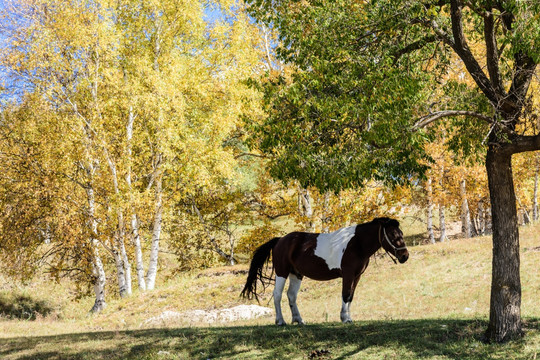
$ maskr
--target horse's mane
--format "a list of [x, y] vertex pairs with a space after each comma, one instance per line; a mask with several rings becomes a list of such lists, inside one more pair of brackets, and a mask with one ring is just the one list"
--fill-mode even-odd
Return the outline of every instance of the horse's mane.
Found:
[[381, 217], [373, 219], [370, 223], [373, 224], [375, 224], [377, 223], [383, 226], [384, 227], [388, 226], [399, 227], [400, 225], [398, 220], [386, 217]]

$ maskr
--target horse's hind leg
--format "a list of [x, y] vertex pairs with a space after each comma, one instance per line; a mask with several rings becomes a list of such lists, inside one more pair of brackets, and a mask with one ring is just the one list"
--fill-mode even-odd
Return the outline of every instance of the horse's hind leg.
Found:
[[289, 276], [289, 287], [287, 293], [289, 304], [292, 314], [292, 323], [304, 324], [304, 323], [301, 317], [296, 303], [297, 295], [299, 291], [301, 284], [302, 279], [291, 273]]
[[276, 325], [283, 326], [281, 325], [286, 325], [285, 321], [284, 321], [281, 309], [281, 305], [282, 293], [285, 285], [286, 279], [285, 277], [281, 277], [276, 275], [275, 283], [275, 287], [273, 293], [274, 301], [276, 316], [276, 322], [275, 320]]

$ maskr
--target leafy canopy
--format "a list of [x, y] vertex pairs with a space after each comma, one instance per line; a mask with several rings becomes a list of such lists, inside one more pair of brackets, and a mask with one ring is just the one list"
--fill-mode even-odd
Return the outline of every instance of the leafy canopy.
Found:
[[[275, 49], [277, 58], [291, 66], [288, 71], [277, 75], [273, 73], [258, 84], [265, 94], [265, 107], [269, 118], [256, 127], [260, 149], [273, 155], [272, 174], [281, 179], [297, 179], [305, 186], [310, 185], [337, 191], [343, 188], [359, 185], [371, 177], [393, 183], [405, 181], [415, 174], [423, 174], [428, 157], [423, 149], [430, 136], [425, 130], [412, 131], [415, 123], [425, 115], [439, 111], [452, 110], [482, 114], [487, 119], [493, 116], [496, 105], [478, 87], [456, 56], [452, 43], [452, 26], [448, 1], [405, 1], [383, 0], [361, 1], [261, 1], [249, 1], [251, 14], [260, 21], [274, 28], [279, 34], [279, 44]], [[498, 24], [494, 32], [501, 50], [501, 83], [508, 88], [514, 75], [513, 59], [524, 50], [534, 59], [539, 58], [540, 26], [538, 21], [539, 5], [528, 2], [502, 1], [494, 9], [492, 1], [471, 1], [463, 11], [464, 30], [474, 55], [485, 54], [483, 19], [485, 8], [490, 7], [500, 23], [505, 21], [506, 11], [513, 16], [515, 26], [509, 31]], [[457, 136], [449, 140], [453, 149], [467, 155], [478, 154], [490, 129], [488, 121], [470, 117], [451, 117], [449, 123]], [[461, 69], [461, 73], [451, 79], [447, 76], [452, 69]]]

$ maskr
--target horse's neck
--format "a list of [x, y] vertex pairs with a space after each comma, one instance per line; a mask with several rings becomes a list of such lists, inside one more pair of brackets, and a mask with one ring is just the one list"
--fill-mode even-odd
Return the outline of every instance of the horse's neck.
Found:
[[374, 227], [370, 226], [365, 229], [365, 231], [361, 231], [358, 241], [360, 241], [363, 249], [367, 257], [370, 257], [376, 253], [380, 249], [382, 245], [380, 239], [378, 231]]

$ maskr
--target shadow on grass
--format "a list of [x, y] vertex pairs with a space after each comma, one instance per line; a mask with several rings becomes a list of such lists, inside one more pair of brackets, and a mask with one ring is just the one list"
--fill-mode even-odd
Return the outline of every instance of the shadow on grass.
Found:
[[42, 316], [44, 317], [51, 313], [53, 309], [46, 301], [38, 300], [26, 295], [16, 294], [0, 293], [0, 315], [8, 318], [26, 320], [35, 320], [37, 316]]
[[[379, 359], [383, 358], [410, 359], [523, 359], [535, 358], [540, 349], [535, 349], [534, 344], [540, 344], [540, 319], [530, 319], [525, 322], [529, 333], [524, 340], [502, 345], [490, 345], [482, 343], [480, 339], [487, 325], [484, 321], [470, 320], [428, 319], [424, 320], [407, 320], [360, 322], [348, 325], [332, 323], [289, 327], [264, 326], [152, 329], [112, 332], [102, 332], [33, 337], [20, 337], [0, 340], [0, 358], [15, 359], [164, 359], [249, 359], [301, 359], [314, 358], [331, 359]], [[315, 350], [328, 350], [328, 354], [318, 357]]]

